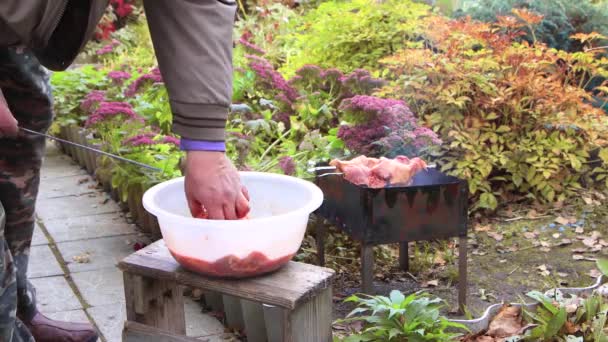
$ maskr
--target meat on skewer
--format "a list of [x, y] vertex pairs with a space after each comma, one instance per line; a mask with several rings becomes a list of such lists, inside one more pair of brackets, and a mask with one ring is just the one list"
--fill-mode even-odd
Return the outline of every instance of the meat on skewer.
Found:
[[417, 157], [410, 159], [405, 156], [398, 156], [394, 159], [390, 159], [382, 157], [380, 159], [374, 158], [370, 158], [363, 156], [359, 156], [349, 161], [333, 160], [329, 164], [335, 167], [338, 171], [343, 173], [346, 180], [357, 185], [364, 185], [373, 188], [380, 188], [392, 185], [409, 185], [417, 172], [427, 168], [427, 164], [421, 159]]

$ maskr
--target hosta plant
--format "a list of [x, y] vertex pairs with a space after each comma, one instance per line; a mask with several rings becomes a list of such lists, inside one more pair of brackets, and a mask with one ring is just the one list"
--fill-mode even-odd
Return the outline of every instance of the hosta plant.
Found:
[[366, 296], [361, 297], [354, 295], [345, 300], [358, 305], [345, 319], [337, 321], [342, 323], [346, 322], [363, 321], [363, 327], [361, 331], [344, 338], [335, 338], [334, 341], [350, 342], [369, 341], [383, 342], [402, 341], [434, 341], [438, 342], [453, 341], [462, 334], [456, 330], [466, 331], [466, 327], [460, 324], [451, 322], [439, 312], [443, 305], [442, 299], [432, 297], [422, 292], [413, 293], [407, 296], [397, 290], [393, 290], [388, 297], [384, 296]]

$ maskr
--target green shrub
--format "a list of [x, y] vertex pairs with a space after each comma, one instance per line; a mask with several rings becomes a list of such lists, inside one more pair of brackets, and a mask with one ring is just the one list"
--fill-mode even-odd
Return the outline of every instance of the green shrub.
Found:
[[319, 7], [308, 12], [296, 24], [295, 33], [285, 38], [286, 61], [280, 71], [289, 78], [296, 70], [307, 64], [313, 64], [328, 68], [337, 68], [344, 72], [349, 72], [361, 68], [371, 70], [378, 68], [378, 59], [393, 53], [418, 37], [419, 33], [417, 25], [418, 19], [430, 14], [430, 6], [409, 0], [388, 0], [380, 3], [373, 0], [335, 0], [322, 3]]
[[[466, 0], [467, 10], [458, 12], [457, 16], [469, 15], [473, 18], [487, 22], [495, 22], [498, 16], [511, 14], [511, 10], [515, 8], [525, 8], [543, 15], [544, 19], [536, 28], [534, 33], [537, 39], [551, 47], [568, 51], [581, 51], [582, 47], [579, 42], [571, 38], [572, 34], [597, 32], [608, 36], [608, 7], [607, 3], [599, 4], [594, 4], [589, 0], [582, 0], [576, 1], [568, 0]], [[534, 37], [526, 31], [525, 39], [531, 43]]]
[[[494, 209], [500, 204], [527, 199], [543, 202], [559, 201], [574, 197], [586, 182], [590, 186], [605, 175], [605, 163], [594, 170], [588, 162], [590, 154], [597, 149], [606, 145], [608, 122], [603, 112], [588, 103], [592, 95], [583, 89], [596, 76], [606, 77], [606, 59], [596, 59], [593, 52], [570, 53], [550, 49], [541, 45], [533, 46], [512, 42], [518, 28], [509, 20], [511, 35], [495, 34], [496, 29], [506, 29], [474, 21], [450, 21], [439, 16], [428, 20], [427, 37], [437, 52], [427, 49], [405, 49], [393, 57], [384, 60], [396, 82], [377, 94], [404, 99], [427, 124], [440, 134], [444, 141], [443, 154], [439, 161], [442, 170], [469, 180], [470, 192], [475, 201], [474, 209]], [[608, 150], [600, 155], [608, 162]], [[597, 173], [603, 173], [596, 179], [592, 177]]]
[[364, 295], [364, 298], [354, 295], [350, 297], [345, 301], [357, 303], [357, 307], [345, 319], [338, 322], [360, 321], [364, 323], [363, 330], [359, 333], [351, 335], [343, 339], [334, 338], [334, 341], [353, 342], [369, 341], [373, 342], [396, 341], [428, 341], [439, 342], [456, 340], [462, 334], [449, 331], [457, 329], [465, 331], [466, 327], [460, 324], [451, 322], [439, 312], [444, 303], [441, 299], [432, 297], [424, 292], [419, 292], [404, 296], [400, 291], [392, 290], [389, 296], [374, 296]]

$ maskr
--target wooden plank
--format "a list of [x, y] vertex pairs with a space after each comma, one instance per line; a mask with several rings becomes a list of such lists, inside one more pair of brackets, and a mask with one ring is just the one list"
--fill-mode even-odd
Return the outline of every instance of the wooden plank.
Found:
[[280, 307], [264, 304], [263, 303], [263, 308], [265, 324], [268, 340], [268, 342], [287, 342], [284, 335], [287, 335], [287, 320], [289, 316], [289, 312], [285, 309]]
[[243, 316], [245, 327], [245, 331], [247, 338], [247, 342], [267, 342], [268, 340], [265, 323], [264, 316], [263, 304], [258, 303], [251, 301], [242, 299], [241, 302]]
[[332, 288], [329, 287], [316, 297], [311, 299], [306, 303], [302, 305], [290, 314], [289, 325], [292, 341], [297, 342], [331, 342], [332, 340], [332, 293]]
[[205, 304], [213, 311], [219, 313], [223, 313], [224, 311], [223, 298], [221, 294], [216, 292], [208, 291], [203, 291], [204, 295]]
[[243, 315], [241, 303], [239, 298], [232, 296], [226, 295], [222, 296], [226, 321], [225, 326], [231, 329], [235, 329], [240, 331], [244, 330], [245, 327]]
[[361, 244], [361, 268], [362, 288], [362, 292], [366, 294], [372, 294], [374, 287], [373, 283], [374, 271], [374, 261], [373, 246], [369, 245]]
[[399, 247], [399, 261], [400, 269], [404, 271], [409, 271], [409, 259], [408, 242], [406, 241], [404, 242], [400, 242]]
[[292, 261], [274, 273], [264, 276], [239, 280], [231, 280], [208, 278], [183, 269], [170, 254], [163, 241], [160, 240], [132, 254], [120, 262], [118, 267], [124, 271], [155, 279], [171, 280], [181, 284], [229, 295], [290, 309], [295, 309], [299, 303], [313, 297], [322, 290], [330, 286], [335, 273], [332, 269]]
[[124, 281], [126, 313], [128, 320], [137, 322], [179, 334], [185, 335], [186, 331], [184, 306], [183, 291], [183, 286], [171, 281], [153, 279], [127, 273], [123, 273]]
[[202, 342], [201, 340], [189, 337], [175, 335], [165, 330], [152, 327], [131, 321], [126, 321], [123, 330], [123, 341], [126, 342]]
[[458, 302], [458, 310], [459, 314], [464, 314], [466, 305], [467, 297], [467, 271], [467, 245], [468, 241], [467, 236], [464, 236], [459, 238], [459, 279]]

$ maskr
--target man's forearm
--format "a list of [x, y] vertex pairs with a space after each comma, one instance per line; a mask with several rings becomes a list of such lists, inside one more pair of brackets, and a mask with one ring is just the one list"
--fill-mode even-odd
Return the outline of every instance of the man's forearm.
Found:
[[168, 89], [173, 116], [173, 131], [186, 140], [186, 147], [191, 145], [188, 140], [199, 140], [222, 143], [225, 139], [225, 127], [232, 96], [232, 34], [236, 4], [225, 4], [229, 1], [206, 0], [200, 1], [177, 0], [171, 1], [143, 0], [154, 46], [162, 75]]

